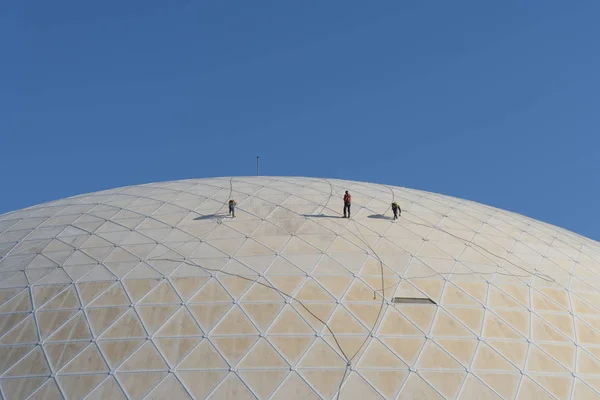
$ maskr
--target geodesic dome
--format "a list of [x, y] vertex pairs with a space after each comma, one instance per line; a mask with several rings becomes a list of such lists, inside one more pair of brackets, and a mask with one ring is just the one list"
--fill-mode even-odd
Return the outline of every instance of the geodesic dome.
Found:
[[[517, 214], [442, 195], [384, 185], [312, 178], [270, 177], [240, 177], [166, 182], [127, 187], [77, 196], [0, 215], [0, 390], [4, 399], [190, 399], [438, 399], [529, 399], [600, 398], [600, 244], [579, 235]], [[353, 194], [352, 219], [341, 218], [343, 191]], [[389, 204], [397, 200], [403, 209], [400, 220], [392, 221]], [[236, 218], [228, 217], [227, 200], [237, 200]]]

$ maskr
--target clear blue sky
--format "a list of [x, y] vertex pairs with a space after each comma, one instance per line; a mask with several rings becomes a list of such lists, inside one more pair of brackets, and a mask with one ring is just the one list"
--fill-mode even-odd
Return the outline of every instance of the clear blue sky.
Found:
[[255, 174], [255, 155], [261, 155], [262, 174], [330, 177], [385, 183], [443, 193], [511, 210], [600, 239], [598, 219], [600, 120], [600, 54], [598, 50], [600, 5], [597, 0], [569, 1], [300, 1], [4, 1], [0, 6], [0, 172], [1, 180], [0, 213], [72, 195], [131, 184], [196, 177]]

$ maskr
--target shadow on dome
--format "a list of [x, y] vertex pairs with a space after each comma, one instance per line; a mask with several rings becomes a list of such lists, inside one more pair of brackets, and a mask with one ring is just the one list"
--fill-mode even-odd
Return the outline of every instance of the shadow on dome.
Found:
[[377, 219], [389, 220], [393, 220], [393, 218], [392, 217], [388, 217], [384, 215], [380, 214], [371, 214], [373, 215], [369, 215], [368, 218]]
[[225, 214], [208, 214], [210, 215], [205, 215], [194, 218], [194, 220], [205, 220], [223, 218], [227, 217], [227, 215]]
[[320, 218], [345, 218], [342, 216], [334, 215], [316, 214], [302, 214], [303, 217]]

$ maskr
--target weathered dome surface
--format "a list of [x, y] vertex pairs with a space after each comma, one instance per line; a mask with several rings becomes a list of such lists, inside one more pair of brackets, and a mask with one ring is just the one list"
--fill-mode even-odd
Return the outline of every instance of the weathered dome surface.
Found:
[[[309, 178], [243, 177], [178, 181], [135, 186], [72, 197], [0, 216], [0, 386], [4, 399], [119, 399], [165, 398], [226, 399], [394, 399], [599, 398], [600, 382], [600, 244], [562, 229], [509, 212], [437, 194], [375, 184]], [[352, 219], [341, 219], [343, 190], [353, 195]], [[403, 208], [402, 218], [393, 222], [389, 205], [395, 199]], [[230, 197], [238, 201], [235, 219], [228, 218], [226, 202]]]

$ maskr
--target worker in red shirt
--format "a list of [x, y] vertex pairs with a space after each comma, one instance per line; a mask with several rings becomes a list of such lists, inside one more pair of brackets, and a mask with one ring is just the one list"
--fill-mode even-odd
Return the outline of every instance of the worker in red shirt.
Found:
[[351, 198], [351, 196], [348, 191], [345, 191], [345, 194], [343, 198], [344, 204], [344, 218], [350, 218]]

